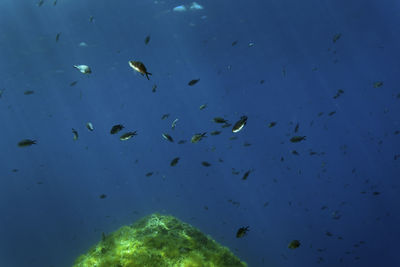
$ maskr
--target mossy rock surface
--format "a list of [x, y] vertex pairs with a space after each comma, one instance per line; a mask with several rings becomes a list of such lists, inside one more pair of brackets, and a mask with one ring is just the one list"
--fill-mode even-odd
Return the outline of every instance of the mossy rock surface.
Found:
[[85, 254], [80, 256], [75, 262], [74, 267], [156, 267], [167, 267], [171, 266], [182, 267], [225, 267], [247, 266], [247, 264], [239, 260], [236, 256], [231, 253], [229, 249], [220, 245], [197, 229], [190, 225], [182, 222], [173, 216], [168, 216], [157, 214], [153, 214], [141, 219], [132, 225], [122, 227], [116, 231], [108, 235], [103, 235], [102, 240]]

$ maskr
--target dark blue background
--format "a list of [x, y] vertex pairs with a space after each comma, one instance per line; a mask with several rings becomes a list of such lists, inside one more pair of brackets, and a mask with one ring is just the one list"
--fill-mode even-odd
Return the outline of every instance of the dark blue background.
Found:
[[[36, 1], [4, 1], [0, 2], [0, 88], [3, 92], [0, 102], [1, 137], [0, 142], [0, 266], [71, 266], [76, 258], [100, 240], [102, 231], [108, 233], [153, 212], [173, 215], [197, 227], [230, 249], [251, 266], [400, 266], [398, 247], [400, 215], [399, 193], [400, 153], [400, 87], [400, 6], [398, 1], [292, 0], [198, 1], [205, 9], [180, 13], [171, 11], [176, 5], [190, 5], [191, 1], [130, 1], [58, 0], [56, 7], [48, 0], [39, 8]], [[243, 115], [248, 115], [248, 123], [241, 132], [234, 134], [227, 127], [220, 136], [209, 136], [196, 144], [189, 143], [192, 134], [222, 129], [211, 120], [221, 115], [233, 123]], [[124, 143], [108, 133], [113, 125], [121, 123], [129, 130], [138, 130], [138, 135]], [[129, 68], [128, 60], [141, 60], [153, 74], [149, 81]], [[85, 76], [71, 66], [78, 64], [88, 64], [94, 73]], [[37, 139], [37, 145], [20, 149], [16, 143], [25, 138]], [[240, 240], [235, 237], [237, 228], [250, 225], [249, 234]], [[288, 242], [299, 239], [302, 245], [296, 250], [288, 250]], [[304, 142], [292, 143], [288, 140], [295, 135], [307, 136]], [[170, 133], [175, 140], [172, 144], [161, 137], [162, 132]], [[73, 141], [71, 127], [79, 131], [79, 141]], [[169, 161], [180, 156], [179, 164], [172, 168]], [[85, 126], [90, 120], [96, 130], [89, 132]], [[186, 83], [198, 77], [199, 83], [191, 87]], [[240, 180], [244, 173], [253, 169], [246, 181]], [[332, 98], [340, 88], [345, 92], [337, 99]], [[179, 119], [175, 131], [170, 126], [175, 118]], [[376, 81], [384, 81], [383, 87], [373, 88]], [[152, 36], [149, 45], [143, 43], [147, 35]], [[274, 128], [267, 127], [270, 121], [278, 122]], [[340, 33], [342, 37], [334, 43], [333, 36]], [[211, 162], [211, 167], [201, 166], [202, 161]], [[33, 95], [24, 95], [25, 90], [35, 90]], [[208, 108], [199, 111], [199, 106], [205, 102]], [[170, 113], [170, 118], [160, 120], [164, 113]], [[176, 144], [181, 139], [189, 140], [186, 144]], [[155, 83], [158, 87], [155, 93], [150, 90]], [[88, 47], [80, 47], [79, 42], [86, 42]], [[59, 41], [55, 41], [56, 33], [61, 33]], [[232, 175], [232, 168], [241, 172]], [[298, 122], [299, 132], [293, 133]], [[241, 203], [234, 206], [229, 200]], [[301, 155], [292, 155], [294, 149]]]

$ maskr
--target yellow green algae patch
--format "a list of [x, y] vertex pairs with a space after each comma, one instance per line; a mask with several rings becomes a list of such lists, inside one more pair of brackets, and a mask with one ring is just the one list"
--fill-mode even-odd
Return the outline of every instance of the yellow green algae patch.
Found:
[[199, 230], [188, 224], [183, 222], [172, 216], [168, 216], [157, 214], [153, 214], [141, 219], [132, 225], [122, 227], [116, 231], [108, 235], [103, 234], [102, 239], [99, 243], [90, 249], [88, 253], [80, 256], [75, 262], [74, 267], [151, 267], [155, 266], [162, 267], [172, 266], [177, 267], [225, 267], [248, 266], [243, 262], [230, 252], [228, 248], [222, 246]]

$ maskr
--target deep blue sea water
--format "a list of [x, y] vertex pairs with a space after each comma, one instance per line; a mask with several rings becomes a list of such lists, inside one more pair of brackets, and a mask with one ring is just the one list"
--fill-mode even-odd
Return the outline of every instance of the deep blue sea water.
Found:
[[[250, 266], [390, 266], [400, 266], [399, 246], [400, 230], [400, 1], [290, 0], [198, 0], [203, 9], [176, 12], [172, 9], [180, 5], [190, 6], [193, 1], [101, 0], [46, 0], [40, 6], [37, 1], [4, 0], [0, 2], [0, 149], [0, 267], [70, 267], [76, 258], [100, 240], [102, 232], [108, 233], [154, 212], [173, 215], [198, 228], [231, 250]], [[233, 124], [245, 115], [248, 123], [237, 133], [214, 122], [212, 118], [221, 117]], [[124, 124], [125, 131], [137, 131], [137, 136], [123, 142], [109, 131], [114, 124]], [[142, 61], [152, 75], [148, 80], [128, 66], [128, 60]], [[193, 134], [207, 132], [207, 136], [198, 143], [189, 142]], [[93, 73], [84, 75], [72, 66], [89, 65]], [[35, 145], [18, 148], [18, 142], [25, 139], [37, 140]], [[236, 230], [249, 225], [249, 232], [242, 238], [236, 238]], [[298, 249], [288, 249], [291, 240], [299, 240], [301, 244]], [[295, 136], [306, 136], [305, 140], [294, 144], [289, 140]], [[175, 142], [167, 142], [161, 133], [171, 134]], [[72, 127], [79, 133], [79, 140], [73, 140]], [[179, 163], [171, 168], [170, 161], [179, 156]], [[194, 86], [187, 85], [192, 79], [201, 79]], [[87, 122], [93, 123], [94, 131], [86, 129]], [[217, 130], [223, 132], [215, 137], [209, 133]], [[175, 129], [171, 129], [171, 123], [178, 118]], [[247, 170], [251, 172], [246, 180], [242, 179]], [[211, 167], [202, 166], [203, 161], [209, 162]]]

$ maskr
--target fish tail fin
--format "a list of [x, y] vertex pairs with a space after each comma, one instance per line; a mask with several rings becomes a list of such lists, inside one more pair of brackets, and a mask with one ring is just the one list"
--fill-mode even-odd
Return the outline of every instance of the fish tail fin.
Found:
[[146, 76], [148, 80], [150, 80], [148, 75], [152, 75], [152, 73], [150, 73], [146, 72]]

